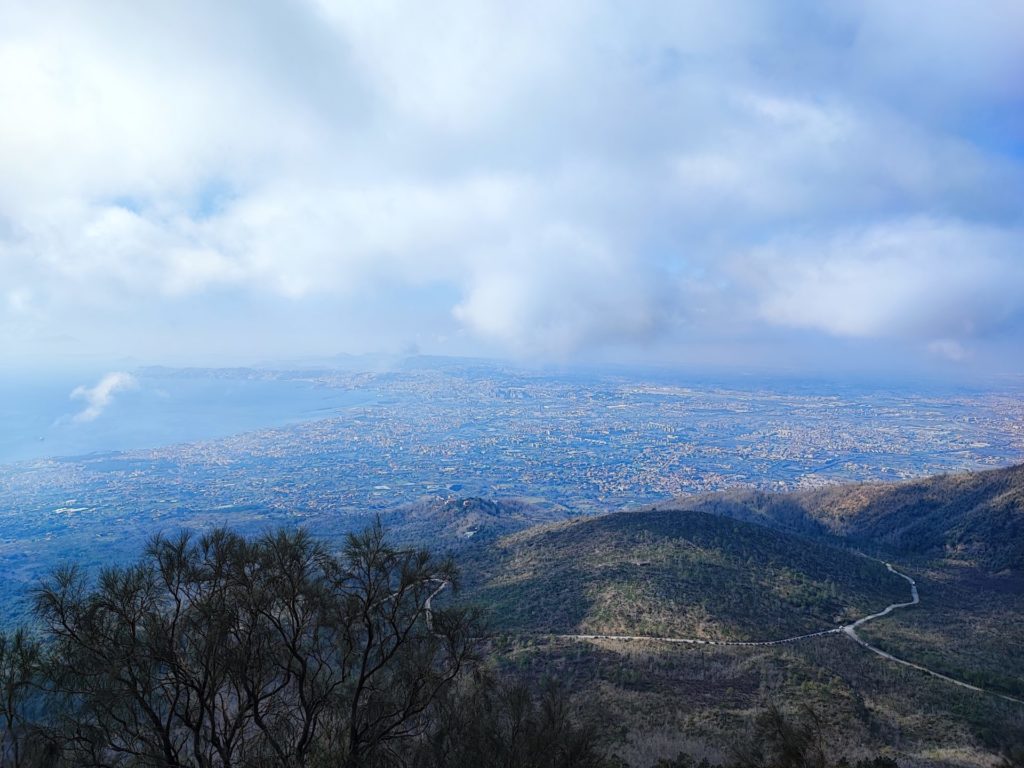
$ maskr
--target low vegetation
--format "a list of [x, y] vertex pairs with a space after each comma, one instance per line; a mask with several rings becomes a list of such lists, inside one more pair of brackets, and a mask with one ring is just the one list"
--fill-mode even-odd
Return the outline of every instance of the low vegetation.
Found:
[[[480, 611], [438, 596], [458, 589], [460, 576], [453, 564], [426, 551], [393, 547], [378, 525], [349, 538], [338, 554], [301, 531], [280, 531], [249, 539], [220, 528], [204, 536], [155, 537], [135, 562], [91, 576], [72, 564], [58, 569], [35, 592], [35, 625], [0, 634], [0, 767], [40, 768], [44, 766], [229, 768], [347, 766], [427, 768], [485, 766], [536, 768], [613, 768], [625, 764], [615, 754], [622, 737], [594, 707], [580, 707], [563, 684], [512, 672], [500, 662], [501, 644], [486, 638]], [[733, 768], [811, 768], [846, 765], [825, 742], [820, 719], [792, 719], [773, 709], [756, 721], [752, 737], [739, 739], [724, 764]], [[662, 766], [693, 766], [690, 755], [680, 754]], [[888, 768], [890, 761], [863, 765]]]

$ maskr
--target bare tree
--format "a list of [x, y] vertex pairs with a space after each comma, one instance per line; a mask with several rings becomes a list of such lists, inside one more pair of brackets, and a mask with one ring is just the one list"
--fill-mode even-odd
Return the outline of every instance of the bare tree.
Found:
[[49, 745], [36, 727], [32, 711], [39, 706], [40, 699], [39, 680], [41, 672], [42, 649], [39, 641], [31, 636], [25, 628], [19, 628], [9, 634], [0, 631], [0, 766], [15, 768], [27, 768], [38, 765], [47, 758]]
[[54, 696], [54, 721], [74, 765], [102, 767], [141, 766], [220, 768], [247, 766], [369, 765], [396, 762], [404, 741], [422, 731], [424, 713], [474, 655], [477, 615], [463, 609], [432, 610], [431, 597], [458, 584], [454, 566], [425, 552], [391, 548], [379, 524], [361, 534], [349, 536], [342, 554], [332, 554], [302, 531], [279, 531], [251, 541], [221, 528], [197, 539], [187, 534], [152, 539], [137, 564], [103, 570], [94, 585], [74, 566], [57, 570], [36, 592], [36, 609], [53, 641], [49, 674]]
[[369, 761], [386, 763], [398, 757], [397, 745], [424, 731], [423, 714], [475, 655], [474, 650], [480, 624], [476, 613], [464, 609], [432, 610], [430, 601], [443, 587], [457, 588], [457, 572], [451, 560], [437, 561], [426, 551], [397, 550], [387, 544], [379, 523], [361, 534], [349, 536], [341, 567], [330, 580], [341, 611], [340, 655], [344, 666], [346, 709], [341, 714], [345, 737], [342, 745], [346, 766], [359, 766]]

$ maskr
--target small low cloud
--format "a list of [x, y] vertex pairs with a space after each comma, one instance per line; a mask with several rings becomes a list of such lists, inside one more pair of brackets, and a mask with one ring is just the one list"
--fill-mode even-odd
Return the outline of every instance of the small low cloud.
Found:
[[136, 388], [138, 384], [134, 376], [125, 372], [111, 372], [102, 377], [93, 387], [79, 386], [72, 391], [70, 397], [75, 400], [81, 400], [85, 402], [85, 408], [74, 416], [74, 421], [80, 423], [93, 421], [99, 417], [113, 401], [116, 394], [120, 392]]
[[965, 346], [955, 339], [937, 339], [928, 344], [927, 349], [931, 354], [951, 362], [958, 363], [968, 360], [971, 356], [970, 351]]

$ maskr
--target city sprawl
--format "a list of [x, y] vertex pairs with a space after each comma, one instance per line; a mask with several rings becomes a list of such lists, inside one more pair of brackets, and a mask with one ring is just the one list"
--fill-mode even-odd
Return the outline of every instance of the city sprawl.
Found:
[[578, 514], [590, 514], [742, 485], [781, 490], [846, 480], [886, 480], [1002, 465], [1024, 458], [1024, 399], [1013, 385], [1001, 392], [912, 394], [894, 389], [821, 394], [811, 385], [754, 383], [745, 389], [668, 379], [636, 380], [615, 376], [572, 377], [524, 373], [501, 368], [467, 366], [373, 374], [326, 371], [162, 371], [159, 375], [172, 384], [176, 377], [224, 376], [303, 381], [324, 388], [358, 390], [372, 395], [363, 404], [338, 410], [323, 418], [211, 441], [124, 452], [22, 462], [0, 468], [0, 514], [3, 520], [2, 568], [21, 582], [34, 578], [62, 557], [77, 556], [96, 563], [130, 549], [157, 530], [226, 523], [251, 529], [282, 521], [301, 522], [327, 533], [342, 531], [374, 514], [429, 495], [540, 499]]

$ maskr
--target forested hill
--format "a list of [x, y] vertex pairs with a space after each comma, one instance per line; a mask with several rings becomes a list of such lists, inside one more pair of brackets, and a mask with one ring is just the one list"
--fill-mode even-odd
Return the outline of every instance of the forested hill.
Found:
[[772, 494], [749, 490], [677, 499], [661, 508], [705, 511], [778, 529], [806, 534], [841, 537], [847, 542], [897, 555], [937, 556], [969, 561], [989, 571], [1024, 570], [1024, 464], [997, 470], [937, 476], [903, 483], [844, 484], [786, 494]]
[[719, 640], [760, 640], [781, 638], [826, 629], [872, 612], [906, 596], [905, 583], [877, 562], [800, 537], [705, 513], [650, 510], [612, 513], [604, 516], [536, 527], [463, 552], [459, 556], [469, 597], [490, 607], [498, 629], [530, 633], [597, 633], [695, 637]]
[[487, 499], [475, 497], [445, 496], [432, 496], [396, 508], [380, 516], [393, 540], [400, 543], [424, 544], [441, 551], [456, 550], [468, 544], [489, 541], [540, 524], [564, 520], [572, 516], [569, 510], [557, 504], [519, 499]]

